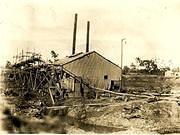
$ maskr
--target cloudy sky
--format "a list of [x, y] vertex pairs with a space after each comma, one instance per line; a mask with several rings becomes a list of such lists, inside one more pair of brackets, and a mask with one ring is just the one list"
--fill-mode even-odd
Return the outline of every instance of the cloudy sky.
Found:
[[76, 52], [85, 51], [86, 35], [86, 25], [87, 21], [91, 21], [90, 36], [90, 49], [91, 51], [95, 50], [104, 56], [117, 64], [120, 64], [121, 39], [126, 38], [127, 43], [124, 47], [124, 65], [128, 65], [133, 62], [135, 57], [139, 57], [143, 59], [159, 58], [169, 65], [171, 59], [173, 66], [180, 66], [180, 52], [180, 0], [20, 0], [22, 1], [16, 0], [11, 1], [5, 0], [0, 0], [0, 62], [2, 66], [8, 59], [12, 60], [13, 55], [22, 49], [35, 51], [41, 53], [46, 60], [50, 55], [50, 51], [54, 50], [58, 53], [60, 58], [71, 54], [72, 50], [72, 38], [74, 18], [74, 14], [78, 12], [78, 26], [77, 33]]

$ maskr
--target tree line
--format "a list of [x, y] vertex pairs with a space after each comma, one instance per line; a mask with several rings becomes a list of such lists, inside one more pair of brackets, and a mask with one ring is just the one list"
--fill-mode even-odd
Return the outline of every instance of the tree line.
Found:
[[156, 59], [152, 59], [148, 60], [146, 59], [144, 60], [138, 57], [136, 57], [135, 60], [137, 62], [133, 63], [130, 63], [132, 64], [128, 67], [129, 66], [124, 66], [123, 69], [123, 73], [126, 74], [133, 73], [142, 74], [157, 75], [165, 75], [165, 72], [171, 69], [169, 68], [171, 67], [166, 66], [162, 67], [161, 68]]

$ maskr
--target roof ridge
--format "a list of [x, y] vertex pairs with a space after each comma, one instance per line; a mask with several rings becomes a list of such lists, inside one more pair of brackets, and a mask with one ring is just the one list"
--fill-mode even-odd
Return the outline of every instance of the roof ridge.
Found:
[[[80, 53], [79, 54], [79, 55], [82, 54], [82, 56], [80, 56], [67, 62], [61, 65], [65, 65], [74, 61], [78, 59], [82, 58], [95, 52], [96, 51], [92, 51], [90, 52], [82, 53], [84, 52]], [[74, 58], [72, 57], [66, 57], [69, 58]], [[76, 57], [75, 55], [74, 57]], [[77, 54], [77, 56], [78, 56], [78, 55]]]
[[[120, 66], [116, 64], [110, 60], [106, 58], [102, 55], [99, 53], [95, 51], [91, 51], [89, 52], [84, 53], [82, 52], [78, 53], [78, 55], [77, 55], [74, 56], [74, 59], [71, 60], [62, 64], [62, 66], [70, 63], [78, 59], [80, 59], [88, 55], [95, 53], [107, 61], [121, 69], [121, 67], [118, 67]], [[71, 58], [73, 58], [73, 56], [71, 57], [65, 57], [70, 59]], [[78, 57], [79, 54], [80, 55], [83, 54], [83, 55]], [[75, 58], [76, 56], [78, 58]]]

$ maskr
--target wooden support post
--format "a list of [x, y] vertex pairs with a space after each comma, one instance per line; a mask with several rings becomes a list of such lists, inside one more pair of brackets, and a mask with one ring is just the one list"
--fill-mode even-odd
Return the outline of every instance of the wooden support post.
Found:
[[100, 92], [96, 92], [96, 99], [98, 99], [98, 93]]
[[[44, 73], [41, 74], [45, 76], [42, 80], [40, 77], [39, 81], [40, 79], [41, 81], [35, 89], [35, 90], [39, 88], [44, 80], [46, 79], [46, 75], [44, 75]], [[47, 69], [46, 67], [45, 71]]]
[[36, 81], [38, 69], [36, 69], [36, 72], [34, 82], [33, 90], [35, 90], [36, 85]]
[[18, 74], [19, 78], [18, 81], [19, 85], [18, 83], [19, 87], [21, 87], [22, 81], [21, 74], [19, 70]]
[[30, 79], [32, 90], [34, 86], [33, 87], [33, 83], [32, 74], [30, 70]]
[[43, 78], [39, 84], [35, 89], [35, 90], [39, 88], [42, 83], [46, 78]]
[[30, 87], [30, 78], [28, 74], [30, 74], [28, 72], [26, 73], [27, 85], [28, 90]]
[[83, 81], [81, 77], [80, 84], [80, 89], [81, 97], [84, 97], [84, 90], [82, 81]]
[[56, 88], [59, 93], [61, 93], [61, 87], [60, 83], [56, 83]]
[[55, 104], [54, 100], [51, 89], [49, 87], [49, 92], [52, 102], [53, 106]]

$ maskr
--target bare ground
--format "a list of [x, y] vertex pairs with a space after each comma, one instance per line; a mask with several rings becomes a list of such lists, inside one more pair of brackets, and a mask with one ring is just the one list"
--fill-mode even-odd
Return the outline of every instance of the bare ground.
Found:
[[[0, 106], [1, 104], [0, 110], [1, 114], [0, 117], [3, 122], [1, 122], [1, 133], [7, 133], [7, 131], [10, 133], [72, 133], [79, 133], [83, 134], [86, 133], [90, 134], [94, 133], [98, 133], [137, 134], [176, 134], [180, 133], [180, 107], [178, 103], [171, 99], [177, 98], [178, 100], [180, 96], [179, 87], [175, 87], [172, 91], [174, 95], [163, 100], [150, 102], [146, 99], [135, 99], [129, 101], [125, 101], [113, 98], [107, 98], [99, 100], [86, 100], [86, 104], [96, 104], [100, 103], [106, 105], [96, 106], [84, 106], [70, 107], [68, 110], [67, 115], [63, 116], [60, 112], [55, 116], [48, 115], [40, 119], [32, 117], [33, 109], [24, 109], [19, 112], [15, 111], [13, 112], [14, 105], [12, 104], [16, 102], [16, 100], [10, 97], [5, 97], [1, 93]], [[17, 118], [21, 121], [26, 123], [20, 129], [12, 127], [14, 132], [10, 132], [3, 127], [3, 125], [8, 124], [12, 124], [12, 121], [8, 121], [6, 116], [2, 113], [3, 109], [8, 106], [11, 109], [12, 115]], [[71, 100], [67, 101], [65, 105], [71, 105], [80, 104], [80, 101]], [[83, 111], [81, 110], [85, 110], [85, 116], [79, 121], [79, 114]]]

